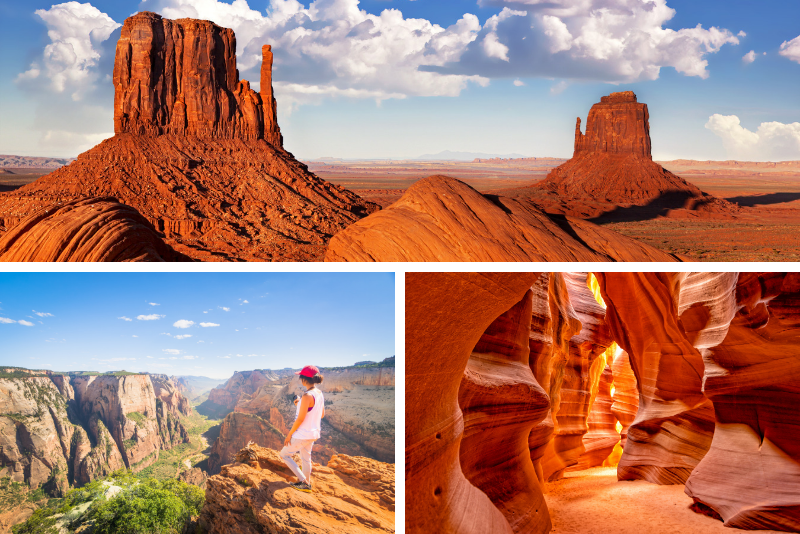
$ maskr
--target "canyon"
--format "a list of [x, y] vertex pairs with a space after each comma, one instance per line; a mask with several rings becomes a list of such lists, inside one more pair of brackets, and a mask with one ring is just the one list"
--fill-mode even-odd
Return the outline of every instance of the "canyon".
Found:
[[[26, 261], [197, 260], [215, 261], [252, 260], [320, 260], [331, 235], [379, 208], [345, 189], [318, 178], [283, 148], [272, 85], [272, 47], [263, 46], [260, 91], [254, 91], [246, 80], [240, 80], [236, 66], [236, 42], [234, 32], [208, 21], [190, 19], [170, 20], [147, 11], [126, 18], [117, 44], [113, 75], [114, 93], [114, 136], [84, 153], [74, 161], [29, 184], [0, 195], [0, 238], [15, 230], [3, 258]], [[155, 249], [155, 253], [132, 255], [67, 250], [74, 247], [79, 234], [85, 248], [114, 248], [105, 241], [127, 239], [127, 247]], [[104, 227], [122, 217], [101, 217], [78, 209], [104, 202], [120, 203], [106, 208], [136, 222], [136, 231], [118, 223], [114, 229]], [[65, 223], [61, 211], [71, 209]], [[142, 246], [134, 242], [141, 235]]]
[[654, 531], [653, 517], [663, 517], [664, 531], [717, 532], [722, 527], [791, 532], [800, 530], [796, 409], [798, 368], [796, 327], [800, 287], [797, 273], [597, 273], [407, 273], [406, 287], [406, 531], [455, 533], [482, 532], [532, 533], [604, 531], [608, 501], [612, 497], [621, 532]]

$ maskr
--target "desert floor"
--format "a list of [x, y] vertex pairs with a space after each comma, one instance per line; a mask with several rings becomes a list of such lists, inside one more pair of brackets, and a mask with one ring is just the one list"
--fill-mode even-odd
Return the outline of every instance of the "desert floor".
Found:
[[[734, 218], [717, 219], [683, 214], [678, 217], [651, 216], [623, 222], [603, 220], [595, 221], [620, 233], [635, 238], [662, 250], [696, 260], [711, 261], [800, 261], [800, 199], [800, 165], [772, 169], [768, 164], [742, 164], [735, 162], [707, 162], [680, 161], [659, 163], [706, 192], [739, 204], [743, 210]], [[525, 188], [543, 179], [551, 169], [564, 161], [552, 158], [472, 162], [368, 161], [330, 161], [309, 163], [310, 170], [325, 179], [348, 188], [365, 198], [386, 206], [399, 199], [403, 192], [419, 179], [436, 174], [442, 174], [458, 178], [479, 191], [515, 197]]]
[[617, 481], [615, 467], [601, 467], [566, 474], [564, 479], [546, 485], [545, 498], [550, 512], [554, 534], [605, 534], [611, 532], [618, 534], [734, 534], [741, 532], [775, 533], [771, 530], [745, 531], [725, 527], [721, 521], [695, 512], [689, 508], [693, 501], [685, 494], [683, 485], [658, 485], [643, 481]]

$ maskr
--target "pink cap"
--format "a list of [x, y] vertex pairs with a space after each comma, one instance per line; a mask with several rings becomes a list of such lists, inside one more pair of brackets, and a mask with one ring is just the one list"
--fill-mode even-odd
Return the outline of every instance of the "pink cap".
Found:
[[319, 373], [319, 369], [315, 366], [309, 365], [310, 366], [305, 366], [302, 370], [295, 373], [297, 375], [303, 376], [309, 378], [314, 376]]

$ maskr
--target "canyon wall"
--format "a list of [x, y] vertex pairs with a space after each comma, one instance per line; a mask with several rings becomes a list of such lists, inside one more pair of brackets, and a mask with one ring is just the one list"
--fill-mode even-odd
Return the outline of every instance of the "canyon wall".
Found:
[[27, 482], [33, 489], [43, 485], [49, 494], [61, 496], [72, 485], [81, 485], [123, 467], [137, 471], [153, 463], [158, 457], [160, 451], [188, 441], [188, 434], [180, 422], [155, 395], [149, 375], [112, 376], [52, 375], [45, 377], [0, 379], [0, 472], [18, 482]]

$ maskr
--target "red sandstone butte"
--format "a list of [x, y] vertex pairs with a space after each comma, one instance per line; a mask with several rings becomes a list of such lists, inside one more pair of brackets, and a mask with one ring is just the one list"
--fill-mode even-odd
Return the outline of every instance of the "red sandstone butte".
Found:
[[264, 45], [260, 93], [251, 89], [247, 80], [240, 80], [236, 64], [234, 32], [208, 21], [190, 19], [168, 20], [154, 13], [141, 12], [126, 19], [117, 44], [113, 79], [115, 91], [114, 110], [115, 136], [80, 155], [76, 161], [12, 192], [0, 194], [0, 233], [36, 212], [56, 204], [88, 197], [113, 197], [141, 213], [163, 235], [170, 246], [192, 258], [202, 260], [321, 260], [329, 237], [378, 208], [348, 190], [318, 178], [283, 148], [272, 87], [272, 47]]
[[[483, 534], [489, 532], [510, 534], [514, 532], [508, 520], [487, 495], [468, 481], [460, 465], [459, 453], [464, 430], [464, 419], [458, 403], [459, 389], [472, 353], [484, 334], [496, 319], [521, 301], [538, 277], [534, 273], [409, 273], [406, 277], [406, 385], [405, 432], [406, 454], [406, 532], [413, 534], [435, 532], [445, 534]], [[526, 511], [527, 514], [545, 514], [544, 509]], [[534, 524], [547, 525], [549, 531], [549, 525], [543, 521]]]
[[417, 182], [394, 204], [357, 222], [332, 238], [325, 256], [325, 261], [385, 261], [406, 262], [429, 261], [676, 261], [675, 257], [615, 232], [585, 221], [564, 217], [551, 217], [530, 203], [497, 196], [485, 196], [458, 180], [444, 176], [431, 176]]
[[64, 261], [185, 261], [189, 259], [164, 243], [150, 223], [134, 209], [109, 198], [90, 198], [54, 206], [49, 210], [42, 210], [25, 219], [0, 238], [0, 261], [28, 261], [41, 262]]
[[542, 190], [555, 195], [533, 200], [545, 206], [547, 211], [594, 216], [617, 207], [642, 206], [665, 210], [685, 208], [692, 210], [723, 212], [735, 211], [735, 207], [726, 201], [713, 197], [652, 161], [648, 109], [646, 104], [638, 102], [635, 94], [631, 90], [602, 97], [601, 102], [593, 105], [588, 115], [585, 134], [580, 131], [581, 120], [578, 116], [575, 132], [574, 153], [572, 158], [549, 173], [546, 179], [533, 186], [529, 194]]

